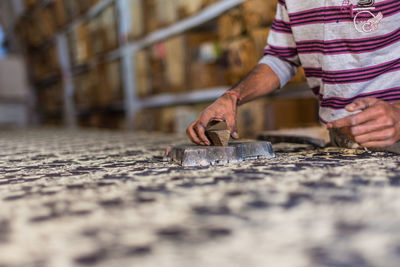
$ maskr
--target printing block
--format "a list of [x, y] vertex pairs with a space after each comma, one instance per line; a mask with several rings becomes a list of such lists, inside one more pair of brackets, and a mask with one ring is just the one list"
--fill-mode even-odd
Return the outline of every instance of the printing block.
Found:
[[231, 143], [227, 146], [196, 146], [192, 145], [172, 147], [167, 150], [166, 158], [170, 161], [178, 164], [182, 166], [192, 167], [197, 166], [206, 166], [219, 164], [236, 163], [249, 160], [274, 158], [275, 156], [271, 143], [263, 141], [257, 141], [253, 142], [235, 142]]

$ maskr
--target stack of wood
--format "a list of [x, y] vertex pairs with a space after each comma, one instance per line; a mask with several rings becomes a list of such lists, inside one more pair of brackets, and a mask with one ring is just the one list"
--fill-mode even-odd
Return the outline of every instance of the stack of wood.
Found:
[[36, 48], [40, 46], [44, 43], [50, 40], [54, 35], [57, 29], [56, 26], [55, 18], [50, 7], [47, 7], [32, 13], [30, 16], [26, 16], [19, 20], [16, 26], [16, 30], [19, 37], [24, 44], [29, 48]]
[[71, 50], [70, 52], [71, 60], [73, 65], [78, 65], [87, 63], [93, 56], [111, 51], [118, 47], [118, 41], [117, 20], [116, 9], [115, 5], [111, 5], [104, 9], [98, 16], [93, 18], [87, 23], [82, 24], [76, 27], [69, 35], [69, 41]]
[[238, 120], [238, 127], [240, 136], [245, 137], [255, 137], [260, 133], [266, 130], [293, 128], [309, 126], [314, 126], [318, 124], [318, 103], [316, 99], [309, 98], [311, 99], [275, 99], [271, 100], [265, 99], [260, 99], [239, 107], [237, 116]]
[[65, 8], [66, 8], [66, 14], [69, 21], [73, 21], [75, 19], [79, 16], [86, 12], [93, 6], [99, 2], [99, 0], [63, 0]]
[[246, 75], [254, 68], [257, 63], [256, 52], [254, 44], [249, 37], [244, 37], [228, 43], [225, 47], [228, 63], [227, 77], [228, 83], [232, 85], [236, 83]]
[[[52, 38], [58, 30], [63, 28], [67, 23], [72, 21], [85, 12], [91, 7], [98, 3], [100, 0], [55, 0], [49, 1], [49, 3], [45, 5], [38, 5], [39, 0], [25, 0], [25, 4], [27, 8], [27, 12], [20, 19], [17, 24], [17, 31], [22, 41], [29, 47], [37, 47], [41, 45]], [[110, 13], [115, 13], [115, 11], [108, 11], [108, 17], [110, 17]], [[114, 27], [111, 32], [116, 33], [116, 29]], [[111, 30], [108, 25], [106, 30]], [[102, 23], [109, 25], [107, 21]]]
[[222, 56], [220, 44], [217, 33], [212, 32], [201, 33], [193, 34], [190, 40], [188, 51], [189, 56], [188, 70], [187, 78], [188, 77], [187, 86], [188, 90], [195, 90], [204, 89], [226, 85], [225, 74], [225, 70], [220, 61]]
[[203, 104], [189, 105], [170, 107], [155, 108], [147, 109], [143, 110], [136, 114], [135, 121], [135, 127], [140, 130], [147, 131], [153, 131], [169, 133], [185, 133], [186, 129], [190, 124], [196, 118], [198, 113], [205, 109], [210, 103], [201, 103]]
[[151, 82], [152, 82], [149, 58], [149, 51], [146, 49], [140, 51], [136, 53], [133, 59], [135, 63], [136, 81], [137, 95], [139, 98], [143, 98], [152, 94]]
[[145, 34], [146, 30], [145, 31], [144, 12], [144, 1], [140, 0], [132, 0], [130, 1], [131, 5], [131, 9], [130, 7], [131, 15], [131, 28], [130, 39], [136, 39], [141, 37]]
[[96, 80], [94, 77], [94, 72], [92, 71], [88, 71], [74, 76], [74, 100], [76, 108], [80, 110], [87, 109], [89, 109], [94, 106], [93, 102], [92, 97], [96, 90]]
[[63, 112], [63, 93], [62, 84], [60, 83], [54, 83], [50, 85], [45, 87], [44, 87], [39, 90], [38, 89], [37, 99], [39, 111], [42, 114], [50, 114], [54, 116], [61, 115]]
[[276, 8], [277, 4], [277, 0], [271, 0], [267, 1], [263, 0], [248, 0], [243, 3], [242, 9], [243, 7], [243, 18], [244, 22], [247, 32], [249, 32], [253, 29], [259, 27], [271, 25], [275, 16]]
[[89, 24], [85, 23], [84, 24], [77, 26], [69, 35], [69, 42], [71, 61], [73, 65], [77, 65], [82, 64], [87, 62], [92, 55], [91, 52], [93, 51], [90, 46], [89, 39], [88, 25]]
[[87, 127], [94, 128], [99, 128], [116, 129], [120, 130], [126, 128], [126, 124], [125, 119], [123, 113], [119, 112], [113, 112], [111, 111], [109, 112], [105, 110], [103, 111], [99, 111], [82, 114], [79, 119], [78, 124], [80, 127], [89, 128]]
[[[275, 16], [277, 1], [255, 0], [247, 0], [240, 7], [232, 9], [220, 17], [217, 22], [217, 33], [209, 29], [216, 28], [209, 25], [202, 28], [203, 31], [195, 33], [187, 33], [158, 44], [151, 48], [140, 52], [136, 56], [137, 85], [139, 97], [145, 97], [153, 94], [166, 93], [177, 93], [194, 89], [209, 88], [220, 85], [233, 85], [249, 73], [262, 57], [271, 25]], [[314, 125], [317, 121], [317, 101], [313, 99], [287, 99], [273, 100], [261, 99], [240, 107], [238, 111], [238, 126], [241, 137], [251, 137], [265, 130]], [[150, 131], [177, 132], [182, 132], [187, 125], [209, 104], [204, 104], [195, 106], [190, 105], [175, 107], [148, 109], [138, 114], [136, 124], [139, 128]], [[305, 81], [304, 71], [301, 67], [296, 76], [292, 79], [291, 83], [299, 84]], [[182, 118], [177, 114], [182, 114], [182, 109], [186, 117]], [[193, 1], [192, 5], [196, 6], [200, 1]], [[151, 26], [155, 29], [161, 25], [155, 24]], [[217, 51], [213, 58], [212, 54], [212, 50]], [[150, 2], [156, 5], [156, 0]], [[179, 17], [183, 15], [181, 10]]]
[[[247, 74], [257, 63], [261, 59], [271, 24], [274, 18], [277, 1], [249, 0], [239, 7], [231, 10], [218, 19], [217, 27], [204, 27], [208, 30], [183, 34], [155, 45], [146, 51], [142, 51], [136, 56], [135, 65], [138, 72], [136, 77], [139, 98], [155, 94], [164, 93], [177, 93], [189, 90], [231, 85], [235, 84]], [[140, 10], [144, 10], [146, 20], [134, 29], [132, 35], [138, 37], [148, 32], [170, 24], [183, 17], [194, 13], [217, 1], [197, 1], [171, 0], [166, 6], [165, 1], [157, 0], [142, 1], [134, 0], [131, 9], [137, 8], [134, 12], [136, 19], [143, 16]]]
[[151, 132], [160, 131], [159, 129], [160, 123], [160, 119], [161, 109], [146, 109], [138, 112], [135, 117], [135, 128], [140, 131], [144, 131]]
[[57, 28], [61, 28], [65, 26], [67, 23], [67, 19], [66, 8], [64, 0], [55, 0], [50, 3], [50, 6], [53, 11], [53, 13], [55, 20]]
[[37, 28], [37, 24], [35, 24], [34, 19], [31, 17], [25, 17], [18, 21], [18, 22], [16, 26], [16, 31], [18, 36], [21, 41], [26, 47], [28, 50], [28, 48], [37, 47], [44, 42], [44, 38], [39, 34], [39, 30]]
[[121, 105], [122, 103], [123, 96], [121, 80], [120, 61], [116, 60], [111, 62], [98, 64], [88, 71], [75, 76], [74, 78], [75, 90], [75, 102], [78, 109], [83, 110], [88, 110], [94, 108], [107, 108], [116, 105]]
[[99, 98], [99, 105], [103, 106], [118, 105], [123, 106], [123, 93], [121, 64], [120, 60], [113, 60], [115, 61], [108, 62], [104, 64], [104, 69], [105, 73], [104, 77], [104, 91], [98, 93], [99, 95], [103, 93], [105, 95]]
[[195, 15], [208, 6], [221, 0], [167, 0], [169, 1], [161, 0], [130, 0], [131, 8], [130, 8], [132, 16], [132, 29], [130, 37], [134, 39], [142, 37], [146, 34], [148, 34], [157, 30], [171, 25], [187, 17]]
[[34, 8], [39, 2], [39, 0], [24, 0], [24, 3], [27, 8], [30, 9]]
[[47, 78], [52, 75], [59, 74], [60, 70], [60, 65], [58, 59], [56, 47], [54, 43], [50, 43], [46, 48], [40, 49], [35, 50], [35, 52], [28, 55], [27, 59], [29, 66], [31, 66], [32, 73], [32, 77], [35, 82], [39, 82]]
[[224, 69], [219, 63], [220, 51], [218, 41], [218, 35], [212, 32], [192, 32], [173, 37], [163, 42], [157, 44], [136, 54], [135, 62], [137, 78], [138, 97], [144, 97], [156, 94], [167, 93], [177, 93], [196, 89], [201, 89], [226, 85]]
[[55, 125], [59, 126], [62, 125], [64, 119], [63, 116], [64, 103], [63, 98], [63, 88], [60, 82], [51, 83], [37, 90], [36, 96], [37, 108], [37, 113], [39, 116], [40, 123], [43, 125], [50, 125], [54, 126]]
[[223, 49], [227, 58], [227, 79], [229, 84], [235, 84], [246, 75], [257, 63], [263, 55], [263, 51], [265, 46], [269, 30], [275, 15], [277, 1], [253, 0], [249, 0], [244, 2], [242, 6], [234, 9], [219, 18], [218, 24], [219, 30], [219, 38], [222, 44]]

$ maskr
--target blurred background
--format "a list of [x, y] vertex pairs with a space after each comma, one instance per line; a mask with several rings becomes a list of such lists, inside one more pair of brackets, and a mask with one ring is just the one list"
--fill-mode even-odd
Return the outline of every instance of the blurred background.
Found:
[[[0, 127], [61, 126], [71, 128], [87, 127], [182, 133], [203, 109], [224, 92], [243, 78], [261, 59], [277, 4], [277, 0], [1, 0], [0, 5], [0, 57]], [[289, 84], [272, 95], [243, 106], [239, 109], [238, 122], [240, 134], [249, 137], [261, 131], [318, 125], [318, 112], [317, 101], [306, 85], [303, 71], [301, 69]]]

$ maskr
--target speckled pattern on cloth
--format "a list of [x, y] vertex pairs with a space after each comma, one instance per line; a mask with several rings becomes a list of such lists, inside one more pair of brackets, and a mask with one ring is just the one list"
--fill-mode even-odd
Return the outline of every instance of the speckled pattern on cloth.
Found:
[[389, 153], [374, 153], [363, 150], [348, 150], [335, 148], [317, 149], [307, 146], [275, 145], [277, 157], [273, 159], [202, 168], [182, 168], [159, 159], [163, 149], [180, 138], [156, 134], [140, 134], [99, 131], [71, 131], [53, 130], [3, 131], [0, 135], [0, 266], [112, 266], [169, 266], [173, 267], [222, 266], [398, 266], [400, 259], [400, 157]]

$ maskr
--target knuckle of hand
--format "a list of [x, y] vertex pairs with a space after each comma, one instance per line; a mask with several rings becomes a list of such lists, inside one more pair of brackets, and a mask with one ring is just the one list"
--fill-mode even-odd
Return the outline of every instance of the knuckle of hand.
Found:
[[351, 127], [350, 131], [351, 135], [356, 136], [359, 132], [359, 131], [358, 127]]
[[353, 116], [355, 117], [352, 117], [350, 121], [351, 125], [358, 125], [359, 124], [358, 120], [359, 122], [358, 116]]
[[396, 140], [394, 139], [389, 139], [387, 143], [387, 146], [390, 146], [395, 144], [396, 142]]
[[207, 119], [213, 117], [214, 113], [213, 111], [209, 110], [205, 110], [201, 115], [201, 119]]
[[194, 124], [194, 128], [193, 126], [194, 130], [199, 131], [201, 127], [201, 126], [198, 122], [195, 126]]
[[359, 144], [362, 143], [366, 142], [363, 140], [365, 139], [359, 136], [355, 136], [357, 137], [354, 137], [354, 141]]
[[386, 109], [384, 105], [379, 105], [376, 110], [377, 114], [380, 115], [384, 115], [386, 113]]
[[201, 129], [207, 127], [204, 125], [208, 123], [204, 123], [203, 121], [200, 121], [198, 124], [198, 129]]
[[394, 122], [393, 118], [387, 116], [384, 120], [385, 127], [386, 126], [393, 126], [395, 122]]
[[393, 138], [395, 135], [396, 134], [395, 129], [391, 128], [392, 129], [388, 129], [387, 132], [387, 137], [391, 139], [393, 139]]

